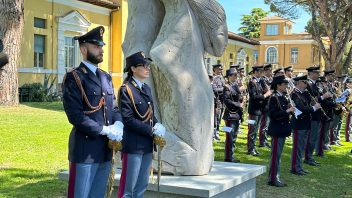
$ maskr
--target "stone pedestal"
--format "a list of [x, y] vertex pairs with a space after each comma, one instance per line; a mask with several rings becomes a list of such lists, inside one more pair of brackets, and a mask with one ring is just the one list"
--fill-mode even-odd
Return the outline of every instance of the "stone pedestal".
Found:
[[[146, 198], [154, 198], [159, 196], [160, 198], [194, 198], [199, 197], [226, 198], [241, 197], [246, 198], [251, 197], [255, 197], [256, 193], [256, 177], [264, 173], [266, 170], [265, 166], [236, 163], [218, 162], [214, 162], [212, 169], [208, 175], [200, 176], [182, 176], [162, 175], [160, 183], [160, 196], [158, 194], [157, 189], [157, 185], [150, 182], [148, 189], [144, 196]], [[120, 176], [120, 170], [117, 170], [115, 177], [114, 197], [116, 197]], [[59, 174], [59, 179], [68, 180], [68, 171], [64, 171]], [[156, 175], [154, 175], [156, 181]]]

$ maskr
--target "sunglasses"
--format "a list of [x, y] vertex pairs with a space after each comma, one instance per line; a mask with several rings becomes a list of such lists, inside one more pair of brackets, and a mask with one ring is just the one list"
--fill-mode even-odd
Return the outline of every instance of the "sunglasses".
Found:
[[136, 67], [142, 67], [146, 69], [150, 69], [150, 67], [151, 69], [150, 64], [137, 64]]

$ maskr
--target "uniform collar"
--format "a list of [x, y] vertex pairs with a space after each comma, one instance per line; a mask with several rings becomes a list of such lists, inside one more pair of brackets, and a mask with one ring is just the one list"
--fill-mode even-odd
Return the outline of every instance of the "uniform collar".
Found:
[[315, 84], [316, 82], [316, 81], [310, 78], [307, 79], [309, 80]]
[[142, 87], [144, 83], [140, 81], [134, 77], [132, 76], [133, 79], [137, 84], [140, 89], [142, 89]]
[[96, 66], [93, 64], [87, 61], [83, 60], [82, 59], [82, 63], [83, 63], [87, 66], [90, 71], [91, 71], [96, 75], [97, 66]]
[[278, 96], [281, 96], [279, 97], [283, 96], [283, 93], [282, 93], [277, 90], [276, 91]]
[[260, 81], [260, 77], [258, 78], [254, 76], [253, 77], [258, 83]]

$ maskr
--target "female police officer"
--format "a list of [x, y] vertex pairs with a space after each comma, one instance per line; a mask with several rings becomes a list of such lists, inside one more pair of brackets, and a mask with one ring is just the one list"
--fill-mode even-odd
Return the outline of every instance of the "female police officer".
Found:
[[122, 171], [119, 188], [118, 197], [130, 197], [137, 198], [142, 197], [148, 186], [149, 172], [152, 163], [153, 141], [153, 136], [163, 137], [165, 133], [165, 127], [159, 123], [153, 114], [153, 102], [150, 88], [147, 84], [143, 83], [143, 80], [149, 77], [151, 59], [145, 57], [144, 52], [138, 52], [126, 58], [126, 66], [123, 72], [127, 72], [127, 76], [119, 92], [119, 105], [124, 125], [124, 129], [122, 145]]
[[269, 185], [279, 187], [283, 187], [287, 185], [281, 182], [279, 176], [280, 164], [280, 160], [285, 141], [285, 138], [289, 136], [291, 132], [290, 129], [290, 120], [289, 115], [295, 110], [293, 106], [290, 107], [288, 99], [284, 95], [288, 86], [288, 82], [284, 76], [278, 76], [274, 77], [271, 85], [271, 89], [275, 90], [273, 94], [269, 100], [269, 113], [270, 121], [268, 129], [268, 133], [272, 138], [272, 142], [270, 166], [268, 182]]

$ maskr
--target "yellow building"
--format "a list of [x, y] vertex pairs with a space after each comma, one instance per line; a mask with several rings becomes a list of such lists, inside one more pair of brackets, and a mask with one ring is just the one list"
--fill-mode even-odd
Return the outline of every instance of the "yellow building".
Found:
[[224, 53], [221, 57], [215, 57], [207, 55], [205, 59], [207, 68], [209, 73], [213, 72], [212, 71], [212, 65], [221, 63], [223, 65], [224, 71], [229, 68], [229, 66], [234, 64], [238, 64], [245, 68], [246, 73], [250, 71], [250, 67], [258, 63], [258, 50], [256, 46], [260, 44], [258, 41], [246, 38], [232, 32], [228, 32], [228, 44]]
[[56, 79], [55, 88], [58, 92], [64, 76], [67, 71], [78, 66], [82, 59], [78, 46], [78, 42], [73, 40], [74, 36], [81, 35], [98, 26], [104, 26], [105, 30], [104, 37], [104, 61], [100, 64], [100, 68], [111, 73], [115, 84], [121, 84], [123, 57], [121, 45], [123, 40], [127, 19], [127, 0], [118, 1], [98, 0], [24, 0], [24, 19], [25, 19], [20, 61], [18, 71], [19, 87], [26, 83], [32, 83], [36, 82], [43, 83], [45, 75], [51, 75]]
[[[270, 63], [274, 64], [274, 68], [280, 67], [284, 67], [292, 65], [296, 73], [303, 72], [307, 71], [305, 69], [310, 66], [319, 64], [323, 66], [323, 61], [319, 51], [318, 44], [312, 37], [309, 33], [292, 33], [292, 28], [293, 24], [290, 20], [286, 19], [276, 16], [271, 16], [260, 19], [261, 25], [261, 29], [259, 41], [260, 41], [259, 52], [259, 64]], [[324, 44], [328, 45], [328, 40], [326, 40]]]

